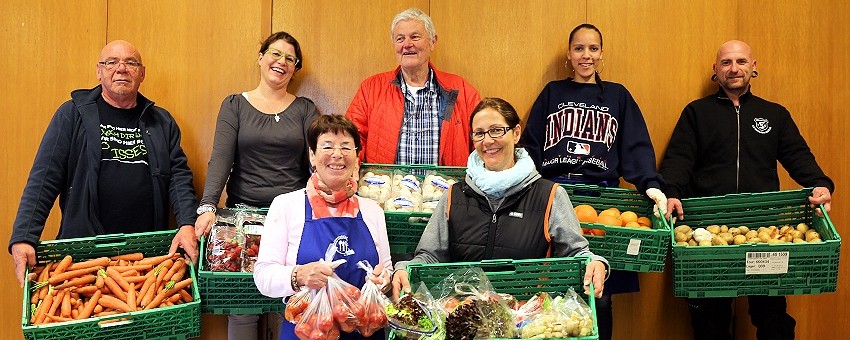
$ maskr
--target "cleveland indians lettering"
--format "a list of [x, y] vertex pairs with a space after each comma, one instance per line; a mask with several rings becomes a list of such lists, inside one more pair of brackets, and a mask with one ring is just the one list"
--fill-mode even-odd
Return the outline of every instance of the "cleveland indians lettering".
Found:
[[[566, 138], [597, 143], [602, 143], [610, 150], [616, 138], [619, 122], [608, 113], [609, 108], [605, 106], [589, 105], [585, 103], [568, 102], [558, 104], [559, 111], [550, 114], [547, 118], [546, 140], [543, 147], [544, 151], [556, 145]], [[590, 154], [590, 144], [571, 141], [568, 145], [568, 151], [575, 154], [586, 155]]]

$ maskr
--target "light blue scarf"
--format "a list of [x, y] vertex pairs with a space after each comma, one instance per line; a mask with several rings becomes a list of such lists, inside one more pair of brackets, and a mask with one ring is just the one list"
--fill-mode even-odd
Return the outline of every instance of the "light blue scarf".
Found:
[[467, 170], [467, 174], [473, 181], [478, 188], [488, 196], [496, 198], [501, 198], [508, 189], [521, 183], [535, 168], [534, 164], [527, 152], [524, 148], [517, 148], [515, 152], [517, 160], [513, 167], [500, 171], [491, 171], [485, 168], [484, 163], [476, 151], [473, 151], [468, 158]]

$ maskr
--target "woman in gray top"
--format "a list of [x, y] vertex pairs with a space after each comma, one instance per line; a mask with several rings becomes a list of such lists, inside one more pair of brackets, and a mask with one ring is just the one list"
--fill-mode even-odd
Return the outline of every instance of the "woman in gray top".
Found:
[[[319, 116], [315, 104], [309, 99], [296, 96], [288, 92], [288, 86], [293, 76], [302, 66], [302, 54], [298, 41], [287, 32], [277, 32], [268, 37], [261, 46], [257, 60], [260, 70], [260, 83], [254, 90], [230, 95], [223, 101], [218, 117], [213, 147], [195, 229], [198, 239], [203, 234], [207, 234], [216, 218], [216, 207], [226, 183], [227, 207], [241, 203], [256, 207], [267, 208], [276, 196], [305, 187], [310, 174], [306, 137], [307, 128]], [[258, 315], [229, 315], [228, 339], [257, 339], [257, 325]]]

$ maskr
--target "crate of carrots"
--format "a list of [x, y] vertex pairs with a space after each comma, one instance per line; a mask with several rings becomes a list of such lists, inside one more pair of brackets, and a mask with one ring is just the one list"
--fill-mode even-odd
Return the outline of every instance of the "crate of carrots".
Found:
[[24, 287], [22, 325], [24, 337], [30, 340], [83, 338], [88, 339], [183, 339], [200, 336], [200, 299], [193, 265], [179, 255], [167, 256], [168, 249], [175, 234], [174, 230], [168, 231], [131, 234], [117, 234], [65, 240], [43, 241], [37, 247], [37, 264]]

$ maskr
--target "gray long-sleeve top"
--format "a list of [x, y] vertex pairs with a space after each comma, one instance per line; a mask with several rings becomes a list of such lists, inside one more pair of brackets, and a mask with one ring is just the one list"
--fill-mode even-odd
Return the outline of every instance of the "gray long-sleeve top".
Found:
[[227, 183], [228, 204], [243, 203], [263, 207], [268, 207], [277, 195], [304, 188], [310, 175], [306, 134], [307, 128], [319, 115], [314, 103], [307, 98], [297, 97], [290, 106], [276, 115], [264, 114], [251, 105], [243, 93], [229, 95], [222, 103], [217, 122], [213, 148], [208, 168], [201, 204], [218, 204], [222, 191]]

